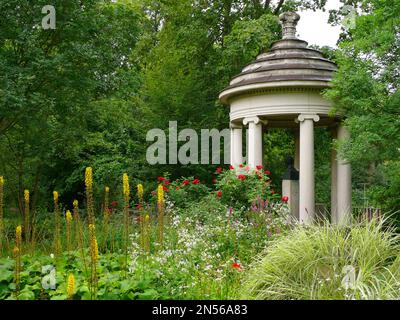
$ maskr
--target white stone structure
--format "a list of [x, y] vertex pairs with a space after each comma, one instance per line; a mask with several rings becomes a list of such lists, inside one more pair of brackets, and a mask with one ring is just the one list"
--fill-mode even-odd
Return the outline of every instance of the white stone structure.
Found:
[[[274, 43], [270, 51], [261, 54], [237, 76], [233, 78], [229, 86], [220, 95], [221, 102], [230, 106], [231, 136], [231, 165], [236, 166], [244, 162], [242, 153], [243, 133], [247, 128], [246, 151], [247, 164], [253, 168], [263, 164], [263, 134], [266, 128], [293, 128], [296, 136], [296, 155], [294, 163], [294, 167], [300, 171], [298, 212], [294, 213], [301, 222], [307, 224], [312, 222], [315, 215], [314, 128], [318, 126], [330, 129], [333, 133], [333, 138], [340, 140], [348, 138], [348, 133], [341, 123], [340, 115], [331, 116], [332, 104], [321, 95], [323, 90], [330, 87], [333, 74], [337, 69], [336, 65], [329, 60], [324, 58], [320, 51], [308, 47], [308, 43], [296, 38], [296, 27], [300, 17], [297, 13], [288, 12], [281, 15], [280, 19], [283, 27], [283, 39]], [[351, 212], [351, 166], [343, 159], [337, 159], [336, 152], [332, 150], [332, 221], [339, 224], [344, 223]]]

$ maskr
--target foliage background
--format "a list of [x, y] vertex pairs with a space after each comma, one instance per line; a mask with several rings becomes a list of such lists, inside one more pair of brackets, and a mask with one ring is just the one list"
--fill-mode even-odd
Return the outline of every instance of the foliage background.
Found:
[[[214, 166], [170, 166], [150, 167], [145, 160], [145, 133], [152, 128], [166, 129], [169, 121], [178, 121], [180, 128], [227, 128], [229, 111], [217, 101], [218, 94], [243, 67], [280, 37], [280, 28], [277, 17], [282, 11], [324, 8], [326, 0], [295, 1], [239, 0], [189, 0], [185, 1], [119, 0], [52, 1], [57, 11], [57, 30], [41, 30], [41, 8], [49, 1], [39, 0], [33, 3], [20, 0], [0, 2], [0, 172], [7, 179], [6, 202], [21, 213], [24, 188], [32, 191], [33, 207], [49, 205], [51, 190], [59, 189], [63, 203], [70, 203], [74, 194], [83, 197], [82, 173], [88, 164], [94, 167], [96, 181], [110, 186], [114, 197], [119, 193], [119, 178], [125, 170], [136, 181], [149, 181], [168, 172], [171, 177], [192, 176], [211, 184]], [[326, 94], [346, 116], [353, 138], [339, 149], [354, 163], [355, 204], [382, 206], [387, 211], [400, 210], [398, 198], [400, 184], [398, 91], [399, 77], [399, 2], [394, 0], [341, 1], [356, 7], [360, 13], [355, 29], [343, 30], [339, 49], [323, 48], [326, 53], [339, 64], [340, 70], [335, 79], [335, 88]], [[265, 137], [265, 161], [277, 190], [284, 170], [284, 157], [294, 151], [292, 132], [270, 131]], [[330, 138], [326, 130], [317, 133], [317, 202], [329, 203], [329, 177]], [[342, 16], [339, 11], [331, 11], [331, 23], [340, 23]]]

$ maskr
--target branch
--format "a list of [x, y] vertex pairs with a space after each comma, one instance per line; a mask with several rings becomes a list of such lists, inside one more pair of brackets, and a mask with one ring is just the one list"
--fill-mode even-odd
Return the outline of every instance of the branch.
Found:
[[285, 1], [286, 0], [280, 0], [278, 5], [275, 9], [273, 13], [275, 15], [277, 15], [282, 7]]
[[267, 0], [265, 1], [264, 10], [266, 11], [270, 8], [271, 0]]

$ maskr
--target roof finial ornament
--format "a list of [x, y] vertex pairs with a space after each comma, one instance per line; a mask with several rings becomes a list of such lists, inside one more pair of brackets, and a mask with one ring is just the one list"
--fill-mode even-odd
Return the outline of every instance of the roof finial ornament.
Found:
[[283, 39], [297, 39], [296, 34], [296, 30], [297, 24], [300, 19], [300, 15], [294, 12], [286, 12], [281, 14], [279, 18], [281, 22], [283, 30]]

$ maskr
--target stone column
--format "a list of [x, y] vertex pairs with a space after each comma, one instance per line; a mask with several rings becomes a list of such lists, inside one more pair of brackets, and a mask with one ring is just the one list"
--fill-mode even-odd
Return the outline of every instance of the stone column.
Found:
[[[352, 210], [352, 180], [351, 165], [346, 159], [342, 159], [338, 156], [337, 165], [337, 212], [336, 219], [335, 223], [340, 224], [345, 224], [351, 216]], [[350, 135], [348, 131], [344, 126], [340, 125], [338, 128], [337, 137], [338, 141], [344, 141], [349, 139]]]
[[263, 165], [262, 143], [262, 137], [263, 133], [262, 128], [263, 122], [257, 117], [250, 117], [243, 120], [243, 123], [246, 127], [248, 124], [248, 133], [247, 156], [247, 165], [251, 168], [255, 168], [259, 165]]
[[[337, 213], [337, 169], [338, 165], [337, 158], [337, 153], [336, 149], [333, 145], [332, 147], [331, 154], [331, 222], [336, 224], [339, 219], [338, 220]], [[332, 128], [332, 141], [336, 140], [337, 138], [337, 128]]]
[[235, 167], [236, 167], [243, 163], [242, 144], [242, 126], [237, 124], [231, 123], [230, 127], [231, 131], [231, 165]]
[[300, 172], [299, 195], [300, 200], [299, 207], [299, 223], [308, 224], [312, 223], [315, 213], [315, 194], [314, 151], [314, 122], [318, 122], [320, 118], [315, 114], [301, 114], [298, 118], [300, 125]]

